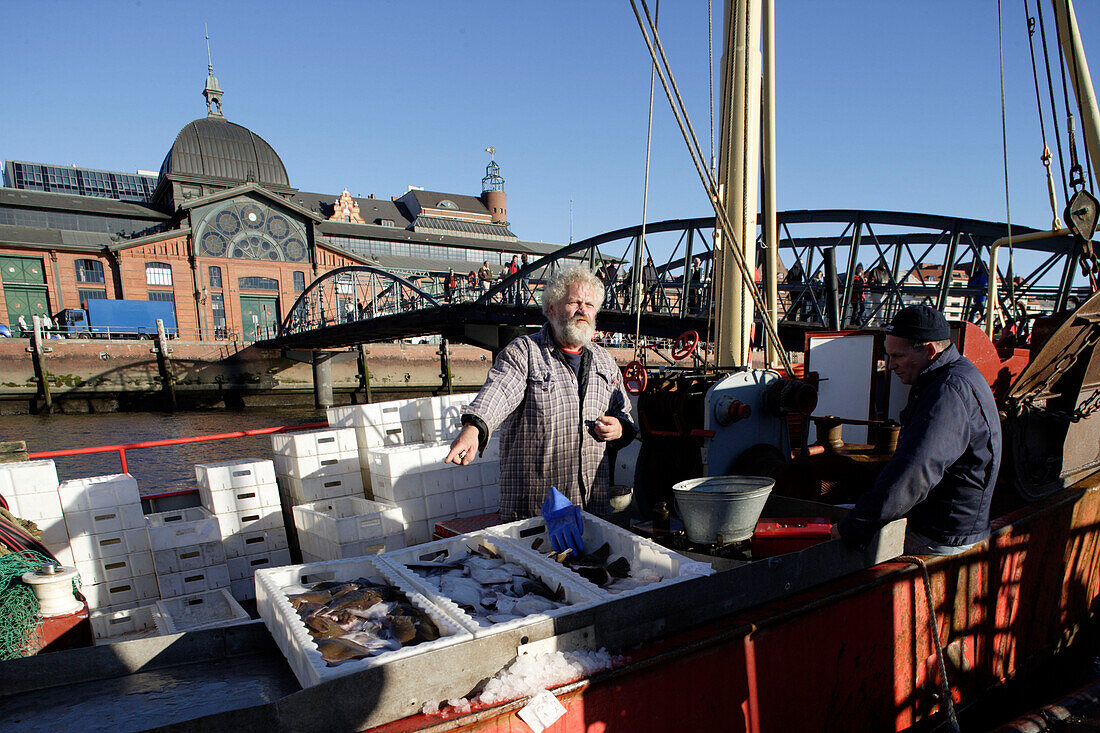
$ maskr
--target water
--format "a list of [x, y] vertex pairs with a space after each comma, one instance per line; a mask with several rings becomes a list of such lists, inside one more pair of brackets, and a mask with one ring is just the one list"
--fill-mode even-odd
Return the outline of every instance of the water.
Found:
[[[29, 452], [122, 444], [232, 432], [258, 428], [326, 421], [324, 410], [299, 406], [250, 408], [240, 411], [189, 412], [176, 414], [144, 413], [13, 415], [0, 418], [0, 440], [25, 440]], [[134, 475], [143, 495], [195, 487], [195, 464], [242, 458], [270, 459], [272, 455], [270, 434], [224, 440], [126, 451], [129, 472]], [[119, 453], [54, 458], [60, 480], [121, 472]]]

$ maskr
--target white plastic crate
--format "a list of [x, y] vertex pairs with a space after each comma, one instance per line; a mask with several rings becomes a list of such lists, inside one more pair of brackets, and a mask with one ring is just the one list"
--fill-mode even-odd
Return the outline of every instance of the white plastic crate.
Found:
[[107, 507], [98, 508], [85, 511], [65, 511], [65, 521], [70, 538], [116, 532], [129, 529], [139, 529], [145, 527], [145, 519], [140, 502]]
[[156, 636], [166, 633], [164, 629], [164, 622], [155, 603], [126, 610], [112, 612], [106, 611], [97, 611], [90, 613], [89, 618], [96, 645], [100, 645]]
[[364, 497], [363, 477], [360, 471], [339, 475], [305, 479], [297, 479], [287, 476], [279, 476], [280, 495], [286, 498], [288, 504], [292, 506], [317, 501], [351, 496]]
[[221, 490], [213, 490], [199, 486], [199, 492], [202, 506], [215, 514], [221, 514], [280, 505], [278, 485], [274, 481], [270, 483], [245, 487], [240, 487]]
[[399, 445], [405, 443], [406, 437], [401, 422], [381, 423], [374, 425], [358, 425], [354, 427], [357, 443], [360, 449]]
[[149, 574], [126, 579], [99, 584], [83, 584], [80, 590], [87, 600], [90, 610], [120, 610], [124, 607], [132, 608], [145, 602], [159, 598], [159, 589], [156, 576]]
[[49, 493], [56, 494], [59, 484], [56, 469], [53, 460], [47, 459], [0, 464], [0, 493], [6, 498], [28, 494]]
[[374, 539], [338, 544], [317, 536], [303, 533], [298, 536], [303, 562], [316, 562], [376, 555], [401, 549], [407, 546], [406, 533], [402, 532]]
[[8, 502], [10, 512], [17, 517], [27, 520], [33, 521], [41, 526], [41, 522], [52, 520], [62, 521], [63, 511], [61, 499], [55, 490], [50, 492], [17, 494], [0, 492]]
[[277, 528], [272, 530], [263, 530], [252, 532], [243, 532], [232, 534], [222, 540], [221, 546], [223, 547], [226, 559], [252, 554], [268, 553], [286, 549], [288, 545], [288, 538], [284, 528]]
[[295, 457], [325, 455], [335, 454], [344, 455], [356, 454], [358, 448], [354, 429], [348, 428], [278, 434], [272, 435], [272, 449], [277, 456]]
[[172, 511], [146, 515], [146, 530], [148, 534], [149, 547], [154, 550], [170, 549], [211, 542], [220, 541], [222, 536], [219, 526], [220, 520], [207, 509], [200, 507], [195, 507]]
[[239, 580], [251, 578], [257, 570], [262, 569], [289, 565], [291, 561], [289, 550], [284, 549], [269, 553], [260, 553], [227, 559], [227, 566], [229, 570], [229, 576], [231, 580]]
[[239, 533], [249, 533], [281, 529], [285, 531], [281, 509], [279, 505], [256, 509], [224, 513], [217, 516], [221, 532], [220, 539]]
[[450, 449], [449, 443], [443, 442], [421, 443], [394, 446], [385, 446], [370, 450], [371, 476], [397, 477], [445, 466], [443, 462]]
[[623, 556], [630, 564], [631, 576], [659, 575], [661, 579], [629, 590], [617, 591], [611, 588], [600, 588], [564, 566], [551, 560], [530, 547], [537, 539], [541, 539], [540, 549], [545, 547], [545, 552], [552, 551], [552, 544], [546, 529], [546, 522], [541, 516], [488, 528], [487, 533], [510, 540], [526, 554], [542, 562], [557, 565], [568, 573], [578, 582], [604, 597], [624, 596], [644, 592], [658, 585], [662, 587], [689, 579], [713, 574], [713, 567], [709, 563], [693, 561], [675, 552], [588, 513], [581, 512], [583, 527], [582, 539], [586, 551], [591, 552], [606, 543], [610, 546], [610, 559]]
[[230, 583], [228, 566], [224, 563], [219, 565], [179, 572], [158, 574], [157, 579], [161, 598], [169, 598], [223, 588], [228, 588]]
[[349, 454], [327, 454], [300, 456], [276, 456], [276, 471], [278, 475], [287, 476], [298, 479], [306, 479], [339, 475], [358, 472], [360, 468], [358, 452], [353, 452]]
[[423, 544], [429, 542], [433, 539], [432, 529], [433, 525], [427, 519], [421, 520], [407, 520], [405, 534], [405, 541], [406, 547], [411, 547]]
[[80, 575], [82, 584], [100, 584], [126, 580], [138, 576], [153, 574], [154, 570], [151, 556], [148, 550], [111, 557], [77, 561], [75, 567]]
[[213, 491], [218, 491], [273, 483], [275, 479], [274, 465], [270, 460], [250, 458], [222, 462], [199, 464], [195, 466], [197, 482], [200, 488], [204, 487]]
[[66, 514], [105, 508], [114, 508], [126, 505], [140, 504], [141, 498], [137, 482], [129, 473], [88, 477], [68, 480], [59, 484], [58, 491]]
[[[321, 682], [400, 660], [470, 639], [471, 635], [451, 617], [429, 601], [401, 577], [395, 575], [387, 564], [383, 569], [370, 558], [360, 558], [284, 567], [257, 571], [255, 581], [257, 611], [303, 687], [311, 687]], [[352, 580], [360, 577], [393, 585], [405, 594], [411, 603], [429, 615], [440, 631], [440, 639], [358, 660], [351, 660], [330, 668], [322, 658], [304, 623], [287, 600], [286, 588], [312, 584], [323, 581]]]
[[146, 529], [129, 529], [115, 532], [75, 537], [71, 538], [69, 546], [75, 561], [85, 561], [103, 558], [116, 557], [150, 549], [149, 539]]
[[[562, 570], [520, 551], [515, 545], [482, 531], [435, 541], [378, 556], [379, 566], [387, 565], [392, 569], [390, 575], [399, 575], [407, 582], [478, 638], [518, 628], [549, 618], [557, 618], [603, 601], [604, 597], [575, 582]], [[563, 588], [566, 606], [500, 623], [484, 625], [468, 614], [451, 599], [442, 595], [413, 570], [408, 567], [409, 563], [428, 561], [446, 562], [449, 558], [465, 556], [469, 550], [479, 546], [485, 547], [507, 561], [523, 566], [532, 577], [540, 579], [551, 589]]]
[[175, 573], [194, 570], [217, 565], [224, 565], [226, 561], [226, 551], [221, 542], [209, 542], [182, 547], [158, 550], [152, 551], [153, 566], [158, 574]]
[[159, 611], [165, 627], [164, 633], [177, 633], [245, 624], [251, 620], [249, 616], [225, 589], [218, 589], [159, 601], [156, 605]]
[[400, 507], [356, 497], [345, 497], [331, 500], [309, 503], [293, 507], [295, 525], [299, 533], [306, 532], [326, 538], [337, 544], [374, 539], [404, 531], [405, 521]]

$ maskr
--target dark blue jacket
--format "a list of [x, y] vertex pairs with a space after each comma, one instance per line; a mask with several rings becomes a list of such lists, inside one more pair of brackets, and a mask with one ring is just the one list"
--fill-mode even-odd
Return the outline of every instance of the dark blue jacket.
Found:
[[989, 535], [991, 500], [1001, 460], [1001, 428], [991, 388], [976, 367], [951, 345], [917, 377], [901, 415], [902, 427], [895, 454], [878, 477], [872, 490], [860, 497], [852, 511], [837, 525], [844, 540], [864, 548], [872, 535], [886, 523], [907, 516], [909, 529], [946, 546], [961, 546], [980, 541]]

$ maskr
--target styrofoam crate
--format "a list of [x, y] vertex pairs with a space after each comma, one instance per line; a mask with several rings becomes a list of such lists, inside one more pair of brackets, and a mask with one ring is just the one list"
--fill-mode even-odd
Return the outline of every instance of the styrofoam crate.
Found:
[[150, 549], [149, 539], [145, 529], [129, 529], [115, 532], [75, 537], [71, 538], [69, 545], [71, 549], [74, 561], [86, 561], [103, 558], [116, 557]]
[[403, 429], [400, 422], [393, 423], [362, 424], [354, 426], [357, 444], [359, 449], [392, 446], [403, 444], [405, 440]]
[[146, 528], [150, 548], [154, 550], [175, 548], [221, 540], [220, 520], [207, 509], [200, 507], [192, 507], [179, 510], [146, 515]]
[[139, 576], [152, 574], [154, 570], [151, 556], [148, 550], [144, 550], [119, 556], [77, 561], [75, 566], [81, 577], [81, 582], [85, 584], [93, 584], [111, 583]]
[[160, 574], [156, 575], [161, 598], [169, 598], [223, 588], [228, 588], [230, 583], [229, 571], [226, 563], [187, 571]]
[[491, 485], [483, 486], [482, 488], [484, 499], [484, 506], [487, 511], [495, 511], [499, 508], [500, 498], [499, 487], [495, 482]]
[[406, 547], [410, 547], [423, 544], [432, 540], [432, 525], [425, 519], [420, 520], [407, 520], [405, 533], [406, 543]]
[[639, 569], [660, 575], [661, 580], [628, 590], [619, 591], [609, 588], [601, 588], [530, 547], [537, 539], [541, 539], [541, 546], [549, 552], [552, 548], [545, 521], [541, 516], [488, 528], [487, 533], [509, 540], [526, 554], [543, 562], [557, 565], [570, 574], [576, 581], [605, 597], [619, 597], [644, 592], [658, 586], [663, 586], [714, 573], [711, 564], [691, 560], [675, 552], [586, 512], [581, 511], [583, 533], [582, 540], [586, 551], [591, 552], [606, 543], [610, 545], [610, 558], [625, 557], [630, 564], [632, 577]]
[[353, 405], [329, 407], [326, 411], [327, 418], [330, 428], [339, 428], [352, 427], [358, 425], [375, 424], [380, 422], [380, 414], [376, 403], [368, 405]]
[[91, 625], [96, 645], [100, 645], [156, 636], [166, 633], [163, 629], [164, 622], [155, 603], [119, 611], [96, 611], [89, 614], [89, 621]]
[[364, 489], [362, 473], [358, 470], [347, 474], [303, 479], [298, 479], [288, 476], [279, 476], [279, 482], [280, 494], [288, 499], [292, 505], [346, 496], [364, 496]]
[[220, 524], [221, 534], [218, 539], [239, 533], [247, 533], [280, 529], [285, 530], [281, 508], [277, 506], [219, 514], [217, 518]]
[[196, 464], [195, 469], [197, 482], [200, 487], [205, 487], [213, 491], [222, 491], [234, 488], [271, 484], [275, 481], [274, 465], [270, 460], [253, 458], [211, 463]]
[[484, 460], [479, 462], [481, 474], [481, 486], [499, 483], [500, 469], [498, 460]]
[[406, 500], [423, 497], [424, 493], [422, 475], [418, 473], [409, 473], [402, 476], [392, 477], [375, 475], [372, 471], [372, 489], [374, 497], [395, 503], [400, 503]]
[[67, 526], [62, 517], [54, 517], [45, 519], [35, 520], [35, 524], [42, 533], [40, 541], [52, 551], [59, 547], [69, 548], [70, 541]]
[[156, 605], [159, 611], [165, 627], [165, 633], [177, 633], [232, 626], [247, 623], [251, 620], [249, 616], [225, 589], [217, 589], [158, 601]]
[[[372, 558], [359, 558], [283, 567], [257, 571], [255, 578], [256, 605], [260, 616], [303, 687], [311, 687], [321, 682], [404, 659], [471, 639], [471, 635], [451, 617], [429, 601], [402, 578], [393, 573], [388, 565], [383, 569], [374, 563]], [[336, 580], [352, 580], [360, 577], [393, 585], [407, 597], [409, 602], [429, 615], [440, 631], [440, 639], [357, 660], [351, 660], [330, 668], [322, 658], [304, 623], [287, 600], [286, 588]]]
[[274, 481], [268, 484], [232, 488], [224, 490], [212, 490], [200, 486], [199, 493], [202, 506], [215, 514], [219, 514], [260, 508], [270, 506], [279, 506], [280, 502], [278, 486]]
[[293, 506], [294, 523], [299, 532], [308, 532], [328, 539], [337, 544], [378, 538], [404, 531], [405, 521], [400, 507], [355, 497], [347, 497]]
[[125, 505], [140, 504], [141, 498], [137, 482], [132, 475], [125, 473], [66, 480], [59, 485], [58, 491], [66, 513], [104, 508], [113, 508]]
[[426, 442], [441, 441], [449, 441], [456, 437], [460, 433], [463, 426], [459, 418], [444, 418], [440, 419], [422, 419], [420, 423], [421, 429], [421, 439]]
[[488, 461], [499, 461], [500, 457], [500, 440], [489, 440], [481, 457], [481, 460]]
[[226, 561], [226, 550], [221, 542], [208, 542], [199, 544], [175, 548], [156, 550], [152, 552], [153, 566], [157, 574], [162, 574], [189, 571], [217, 565], [224, 565]]
[[0, 491], [5, 497], [41, 493], [56, 493], [59, 483], [54, 461], [49, 459], [0, 464]]
[[479, 463], [474, 463], [469, 465], [455, 465], [450, 468], [455, 491], [482, 487], [481, 470]]
[[421, 474], [425, 495], [429, 495], [454, 492], [455, 487], [453, 478], [454, 472], [452, 466], [440, 464], [440, 466], [434, 470], [425, 470]]
[[277, 529], [235, 533], [222, 539], [222, 545], [227, 559], [245, 555], [272, 552], [288, 548], [288, 538], [284, 528]]
[[70, 537], [104, 534], [123, 530], [145, 528], [145, 517], [140, 502], [120, 505], [113, 507], [105, 507], [82, 511], [66, 511], [65, 518], [68, 533]]
[[[455, 513], [460, 515], [473, 510], [481, 510], [485, 507], [484, 500], [484, 496], [482, 487], [469, 488], [471, 489], [456, 490], [454, 493]], [[483, 513], [482, 510], [476, 513]]]
[[156, 575], [148, 574], [122, 580], [98, 584], [83, 584], [80, 590], [87, 600], [90, 610], [119, 610], [122, 606], [132, 607], [159, 598], [159, 590]]
[[41, 520], [60, 519], [63, 515], [62, 502], [56, 490], [46, 492], [17, 494], [0, 492], [8, 502], [10, 512], [17, 517], [37, 523]]
[[293, 457], [335, 454], [348, 454], [357, 452], [357, 443], [354, 429], [348, 428], [277, 434], [272, 434], [272, 448], [276, 455]]
[[471, 401], [477, 395], [473, 394], [456, 394], [452, 395], [445, 395], [423, 398], [419, 401], [419, 416], [422, 421], [429, 420], [460, 419], [463, 407]]
[[[382, 555], [378, 559], [379, 565], [388, 564], [392, 569], [392, 574], [399, 575], [431, 601], [440, 607], [478, 638], [518, 628], [550, 618], [557, 618], [603, 601], [606, 597], [572, 581], [568, 574], [537, 557], [533, 557], [513, 544], [485, 532], [476, 532], [435, 541]], [[539, 579], [553, 590], [559, 587], [563, 590], [566, 606], [501, 623], [491, 624], [486, 620], [484, 625], [468, 614], [451, 599], [443, 595], [407, 565], [411, 563], [426, 561], [446, 562], [450, 558], [464, 556], [475, 547], [483, 547], [509, 562], [515, 563], [525, 568], [531, 576]]]

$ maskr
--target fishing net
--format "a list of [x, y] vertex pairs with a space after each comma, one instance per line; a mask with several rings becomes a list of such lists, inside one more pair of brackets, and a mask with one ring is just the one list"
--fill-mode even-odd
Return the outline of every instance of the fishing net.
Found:
[[[12, 553], [0, 556], [0, 661], [31, 655], [37, 648], [40, 640], [39, 628], [40, 618], [38, 601], [31, 587], [21, 581], [21, 576], [25, 573], [37, 569], [40, 565], [57, 561], [36, 552], [28, 550], [22, 554]], [[79, 591], [79, 576], [73, 582], [73, 591]]]

